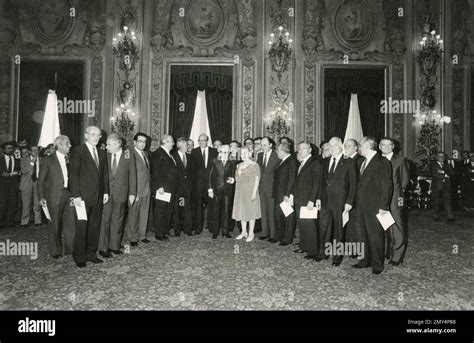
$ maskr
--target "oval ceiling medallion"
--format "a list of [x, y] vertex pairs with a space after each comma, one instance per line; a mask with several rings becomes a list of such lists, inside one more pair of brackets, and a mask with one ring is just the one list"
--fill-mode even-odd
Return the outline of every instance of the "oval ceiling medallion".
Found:
[[219, 39], [223, 32], [225, 18], [223, 9], [220, 4], [213, 0], [196, 0], [191, 3], [186, 12], [187, 13], [184, 24], [185, 24], [185, 31], [189, 39], [196, 44], [205, 45], [209, 45], [214, 43]]
[[31, 19], [31, 24], [34, 34], [42, 41], [46, 43], [58, 43], [68, 38], [74, 28], [75, 16], [71, 16], [71, 10], [73, 7], [69, 0], [37, 0], [32, 9]]

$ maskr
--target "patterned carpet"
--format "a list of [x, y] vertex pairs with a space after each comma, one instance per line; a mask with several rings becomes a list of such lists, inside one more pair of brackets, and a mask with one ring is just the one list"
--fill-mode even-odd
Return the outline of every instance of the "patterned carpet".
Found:
[[381, 275], [372, 275], [370, 269], [356, 270], [349, 266], [356, 262], [347, 257], [340, 267], [332, 267], [330, 261], [317, 262], [304, 260], [302, 255], [293, 253], [294, 246], [281, 247], [267, 242], [256, 241], [247, 243], [220, 237], [213, 241], [208, 233], [193, 237], [171, 237], [169, 242], [155, 241], [132, 249], [130, 253], [109, 259], [99, 265], [88, 264], [86, 268], [78, 269], [69, 255], [56, 261], [49, 257], [45, 228], [9, 229], [0, 232], [0, 241], [38, 241], [39, 255], [36, 261], [24, 256], [0, 256], [0, 309], [27, 310], [273, 310], [474, 310], [474, 213], [461, 213], [456, 223], [448, 226], [445, 222], [434, 223], [427, 212], [418, 211], [410, 213], [410, 242], [403, 267], [387, 266]]

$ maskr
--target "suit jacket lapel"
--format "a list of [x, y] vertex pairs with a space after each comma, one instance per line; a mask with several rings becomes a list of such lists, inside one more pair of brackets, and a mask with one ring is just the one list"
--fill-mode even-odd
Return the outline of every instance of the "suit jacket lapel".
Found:
[[[54, 155], [54, 160], [58, 170], [59, 170], [59, 174], [61, 177], [62, 184], [64, 184], [64, 178], [62, 170], [61, 165], [57, 156], [55, 152]], [[66, 170], [67, 168], [67, 163], [66, 165]]]
[[312, 155], [305, 163], [302, 168], [298, 175], [298, 176], [302, 175], [302, 174], [308, 167], [312, 161], [313, 159]]

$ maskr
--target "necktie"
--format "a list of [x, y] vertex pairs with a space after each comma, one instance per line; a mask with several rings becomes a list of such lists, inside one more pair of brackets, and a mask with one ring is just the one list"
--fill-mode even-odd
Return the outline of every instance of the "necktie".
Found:
[[112, 167], [112, 171], [114, 176], [115, 176], [117, 168], [117, 161], [116, 154], [113, 154]]
[[205, 168], [207, 168], [206, 153], [204, 148], [202, 151], [203, 160]]
[[93, 147], [94, 161], [96, 165], [96, 166], [99, 170], [99, 161], [98, 159], [96, 147]]
[[187, 164], [186, 155], [184, 152], [183, 157], [183, 159], [182, 157], [184, 167], [186, 168]]
[[299, 174], [304, 164], [304, 161], [302, 161], [300, 165], [298, 170], [298, 174]]
[[364, 172], [366, 167], [367, 160], [364, 160], [364, 161], [361, 167], [360, 173], [362, 176]]
[[12, 173], [13, 162], [13, 158], [11, 155], [8, 160], [7, 172], [10, 173]]
[[149, 164], [145, 153], [144, 152], [143, 150], [141, 153], [145, 163], [146, 168], [149, 169]]
[[268, 154], [264, 153], [264, 158], [263, 162], [264, 170], [266, 168], [267, 162], [267, 155]]
[[32, 181], [35, 182], [37, 179], [37, 162], [36, 159], [33, 165]]
[[337, 158], [333, 157], [331, 166], [329, 172], [330, 174], [331, 172], [331, 174], [335, 172], [336, 159]]

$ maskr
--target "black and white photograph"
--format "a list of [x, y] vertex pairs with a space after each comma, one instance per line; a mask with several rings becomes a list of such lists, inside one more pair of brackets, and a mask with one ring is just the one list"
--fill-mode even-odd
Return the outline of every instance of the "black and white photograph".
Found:
[[27, 339], [117, 335], [120, 328], [123, 335], [159, 336], [220, 334], [285, 335], [331, 336], [369, 335], [454, 340], [462, 336], [472, 341], [474, 333], [466, 318], [474, 311], [474, 0], [0, 0], [0, 339], [16, 336]]

